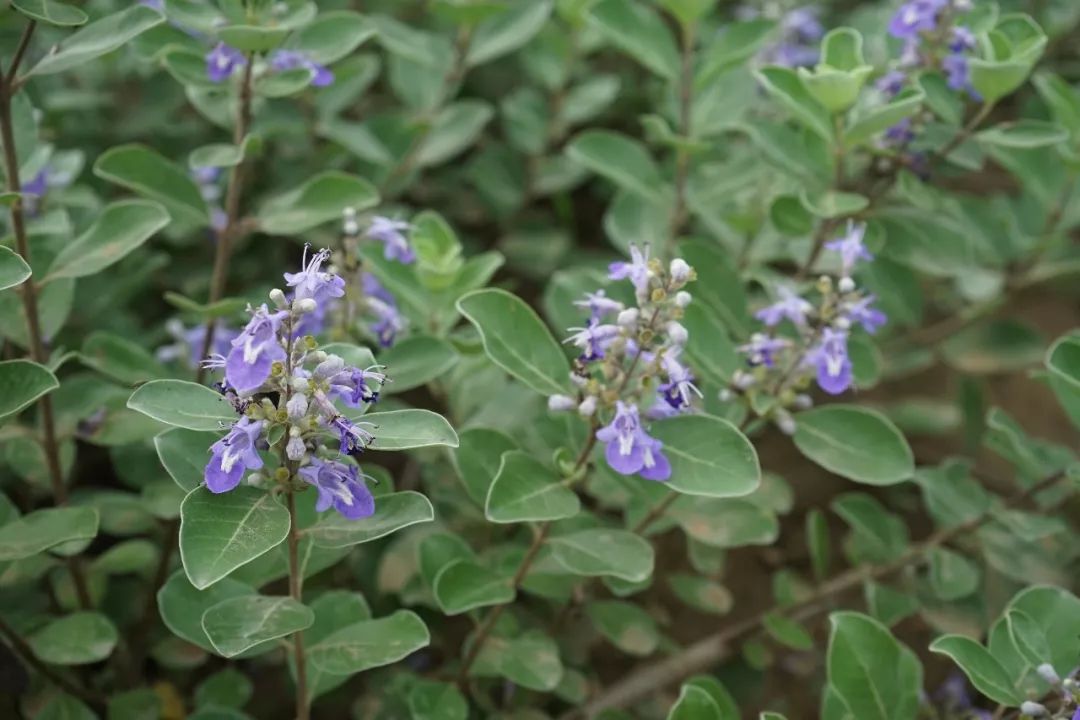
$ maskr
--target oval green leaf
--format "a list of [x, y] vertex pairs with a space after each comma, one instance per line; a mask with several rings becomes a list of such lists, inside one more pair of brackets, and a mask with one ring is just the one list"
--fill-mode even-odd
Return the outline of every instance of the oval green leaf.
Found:
[[374, 516], [357, 520], [349, 520], [335, 513], [325, 515], [313, 526], [304, 530], [303, 534], [319, 547], [338, 548], [369, 542], [415, 524], [433, 521], [434, 510], [429, 500], [418, 492], [405, 491], [377, 497]]
[[258, 644], [294, 633], [310, 627], [315, 620], [312, 609], [289, 597], [272, 597], [257, 595], [248, 595], [229, 599], [208, 608], [202, 615], [201, 625], [212, 646], [224, 657], [231, 658]]
[[164, 423], [194, 431], [220, 431], [237, 421], [237, 415], [233, 407], [222, 395], [207, 387], [187, 381], [166, 379], [150, 381], [136, 389], [127, 402], [127, 407]]
[[664, 443], [664, 452], [673, 468], [667, 486], [684, 494], [714, 497], [737, 497], [752, 493], [761, 484], [761, 470], [754, 447], [745, 436], [729, 421], [709, 415], [685, 415], [654, 423], [650, 432]]
[[489, 489], [485, 505], [485, 514], [488, 520], [495, 523], [509, 523], [535, 521], [550, 521], [572, 517], [580, 511], [580, 502], [576, 494], [563, 483], [556, 473], [524, 452], [514, 449], [502, 455], [499, 467]]
[[794, 442], [803, 455], [829, 471], [852, 480], [872, 485], [892, 485], [911, 478], [914, 472], [914, 458], [908, 443], [894, 424], [875, 411], [848, 405], [829, 405], [798, 414]]

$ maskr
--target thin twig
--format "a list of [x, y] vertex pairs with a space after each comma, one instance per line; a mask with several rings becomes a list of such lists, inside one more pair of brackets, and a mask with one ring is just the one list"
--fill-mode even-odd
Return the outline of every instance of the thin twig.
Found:
[[[240, 206], [247, 163], [243, 160], [232, 168], [226, 193], [225, 207], [226, 221], [224, 228], [218, 234], [208, 302], [211, 306], [224, 296], [233, 242], [248, 230], [247, 225], [241, 221]], [[233, 144], [241, 148], [251, 126], [253, 93], [252, 82], [253, 54], [249, 53], [246, 58], [243, 76], [241, 83], [236, 122], [234, 127]], [[204, 359], [210, 355], [217, 323], [215, 318], [209, 318], [199, 358]], [[208, 369], [200, 361], [195, 382], [203, 383]]]
[[970, 138], [973, 133], [981, 123], [990, 113], [995, 106], [991, 103], [986, 103], [981, 106], [979, 110], [961, 130], [951, 138], [952, 139], [941, 148], [933, 153], [937, 157], [941, 159], [946, 159], [950, 153], [963, 143]]
[[[993, 517], [993, 511], [988, 511], [968, 521], [936, 532], [924, 541], [910, 548], [895, 561], [877, 566], [851, 568], [824, 582], [807, 598], [787, 606], [775, 606], [725, 628], [689, 646], [674, 656], [631, 673], [582, 707], [565, 713], [559, 720], [593, 717], [603, 710], [628, 706], [652, 693], [719, 662], [730, 654], [732, 642], [757, 630], [767, 617], [778, 614], [797, 621], [806, 620], [829, 608], [831, 599], [870, 580], [878, 580], [923, 561], [929, 552], [976, 530]], [[1015, 506], [1061, 481], [1065, 472], [1057, 472], [1016, 495], [1005, 504], [1009, 507]]]
[[0, 617], [0, 636], [4, 637], [17, 655], [43, 677], [58, 688], [71, 695], [82, 700], [99, 712], [104, 712], [106, 706], [104, 697], [75, 683], [38, 659], [29, 644], [12, 628]]
[[[6, 75], [0, 69], [0, 139], [2, 145], [8, 192], [21, 193], [20, 169], [15, 144], [11, 104], [14, 92], [14, 79], [37, 24], [31, 20], [25, 27], [9, 69]], [[45, 456], [54, 502], [57, 506], [66, 505], [68, 498], [60, 458], [55, 419], [50, 394], [45, 394], [38, 401], [41, 416], [42, 436], [42, 448]], [[31, 358], [36, 363], [47, 366], [49, 360], [44, 341], [38, 305], [38, 287], [31, 277], [18, 286], [26, 318]], [[31, 251], [27, 232], [22, 198], [17, 195], [10, 207], [10, 217], [17, 252], [30, 266]], [[90, 608], [92, 604], [85, 576], [78, 558], [69, 556], [65, 562], [72, 578], [79, 605], [84, 609]]]

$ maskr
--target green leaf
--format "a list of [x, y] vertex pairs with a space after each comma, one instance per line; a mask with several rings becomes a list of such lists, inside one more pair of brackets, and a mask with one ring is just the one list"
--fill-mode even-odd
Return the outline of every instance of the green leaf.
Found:
[[580, 503], [576, 494], [565, 485], [556, 473], [524, 452], [513, 450], [503, 454], [497, 471], [489, 488], [485, 504], [485, 514], [488, 520], [495, 523], [509, 523], [533, 521], [551, 521], [572, 517], [580, 511]]
[[893, 589], [887, 586], [872, 582], [867, 582], [864, 586], [864, 594], [868, 610], [873, 617], [885, 625], [889, 627], [920, 610], [920, 604], [917, 599], [909, 595]]
[[841, 611], [830, 614], [831, 631], [827, 659], [828, 681], [834, 695], [852, 717], [861, 720], [914, 720], [919, 704], [919, 695], [922, 685], [922, 667], [914, 653], [899, 643], [884, 626], [867, 616], [855, 612]]
[[209, 461], [209, 447], [220, 438], [214, 433], [195, 431], [175, 427], [154, 437], [154, 444], [159, 460], [166, 471], [178, 486], [186, 492], [192, 491], [203, 483], [206, 465]]
[[345, 343], [335, 342], [321, 345], [321, 349], [327, 353], [339, 356], [343, 359], [346, 365], [359, 368], [366, 368], [376, 364], [375, 359], [370, 349], [366, 347]]
[[502, 454], [518, 448], [517, 444], [510, 438], [499, 431], [486, 428], [469, 428], [460, 433], [460, 444], [453, 457], [458, 476], [462, 481], [470, 498], [480, 506], [485, 506], [490, 486], [501, 466]]
[[492, 107], [488, 103], [478, 100], [462, 100], [450, 104], [440, 110], [432, 122], [432, 126], [425, 139], [423, 145], [416, 158], [416, 166], [423, 167], [442, 164], [465, 150], [477, 141], [481, 132], [494, 114]]
[[778, 642], [797, 651], [806, 651], [813, 648], [813, 639], [804, 627], [796, 621], [781, 614], [775, 612], [766, 615], [763, 621], [763, 626], [771, 637]]
[[485, 63], [519, 49], [537, 34], [543, 27], [551, 13], [552, 5], [551, 0], [536, 0], [535, 2], [510, 4], [505, 11], [480, 23], [471, 36], [465, 63], [471, 67]]
[[827, 575], [829, 562], [829, 551], [830, 547], [828, 525], [824, 514], [819, 509], [815, 508], [809, 511], [806, 516], [806, 540], [815, 579], [820, 581]]
[[723, 720], [735, 720], [740, 717], [740, 711], [733, 697], [724, 685], [715, 678], [709, 675], [697, 675], [686, 681], [685, 685], [695, 687], [708, 693], [720, 711]]
[[1007, 611], [1004, 617], [1009, 636], [1015, 648], [1026, 661], [1033, 667], [1037, 667], [1052, 657], [1048, 641], [1041, 627], [1030, 615], [1018, 609], [1012, 608]]
[[399, 610], [387, 617], [362, 621], [338, 630], [311, 647], [308, 651], [308, 660], [314, 668], [332, 674], [351, 674], [399, 661], [430, 643], [430, 637], [427, 627], [415, 613], [405, 610]]
[[286, 48], [303, 52], [316, 62], [326, 65], [345, 58], [360, 46], [376, 35], [376, 29], [369, 19], [358, 13], [350, 11], [332, 11], [319, 14], [317, 18], [293, 33], [286, 44]]
[[649, 543], [637, 535], [626, 531], [597, 528], [582, 530], [550, 538], [548, 544], [556, 561], [569, 572], [585, 576], [612, 576], [632, 582], [640, 582], [651, 576], [653, 568], [653, 550]]
[[930, 651], [948, 656], [958, 665], [979, 692], [998, 703], [1011, 707], [1019, 705], [1024, 699], [1014, 686], [1007, 672], [995, 658], [981, 645], [968, 637], [957, 635], [945, 635], [934, 641], [929, 647]]
[[778, 538], [779, 524], [775, 513], [770, 509], [748, 499], [730, 498], [712, 498], [704, 499], [687, 497], [678, 500], [669, 513], [686, 533], [696, 541], [718, 548], [730, 548], [751, 545], [770, 545]]
[[177, 220], [202, 226], [209, 225], [209, 215], [206, 204], [194, 182], [183, 169], [151, 148], [136, 143], [112, 148], [99, 156], [93, 167], [94, 174], [106, 180], [131, 190], [163, 205], [170, 216]]
[[48, 54], [25, 74], [29, 76], [52, 74], [83, 66], [93, 59], [119, 48], [140, 34], [164, 22], [165, 17], [145, 5], [135, 5], [126, 10], [106, 16], [87, 25], [65, 39], [59, 48]]
[[668, 715], [666, 720], [725, 720], [719, 707], [707, 691], [694, 685], [686, 684], [681, 687], [679, 696]]
[[1078, 648], [1077, 638], [1080, 637], [1080, 599], [1065, 589], [1048, 586], [1034, 586], [1021, 591], [1009, 602], [1008, 611], [1017, 610], [1025, 613], [1035, 621], [1042, 630], [1050, 648], [1050, 657], [1043, 660], [1052, 664], [1063, 678], [1074, 669]]
[[567, 146], [566, 153], [570, 158], [638, 197], [654, 204], [668, 193], [658, 166], [645, 147], [638, 141], [620, 133], [604, 130], [588, 130], [576, 136]]
[[13, 7], [31, 18], [54, 25], [66, 27], [83, 25], [87, 22], [88, 17], [81, 9], [53, 0], [12, 0]]
[[39, 510], [7, 523], [0, 527], [0, 562], [27, 558], [59, 545], [91, 540], [98, 534], [98, 510], [88, 507], [65, 507]]
[[1068, 139], [1069, 135], [1065, 129], [1057, 124], [1039, 120], [1024, 119], [1018, 121], [1000, 124], [976, 134], [976, 138], [982, 143], [1001, 147], [1027, 149], [1055, 145]]
[[117, 630], [110, 620], [103, 614], [95, 612], [77, 612], [51, 622], [30, 636], [27, 641], [36, 656], [45, 663], [60, 665], [79, 665], [99, 662], [109, 657], [118, 640]]
[[157, 593], [158, 608], [163, 622], [174, 635], [209, 652], [216, 652], [202, 626], [202, 617], [206, 610], [226, 600], [254, 594], [254, 588], [233, 579], [226, 578], [203, 590], [198, 590], [190, 582], [183, 570], [179, 570], [173, 573]]
[[434, 517], [434, 510], [429, 500], [418, 492], [404, 491], [377, 497], [374, 516], [357, 520], [348, 520], [335, 513], [325, 515], [314, 525], [304, 530], [304, 536], [312, 541], [317, 547], [332, 548], [346, 547], [375, 540], [412, 525], [432, 521]]
[[34, 720], [98, 720], [98, 716], [80, 701], [64, 693], [59, 693], [52, 696], [36, 716]]
[[967, 597], [976, 591], [979, 587], [980, 573], [977, 567], [966, 558], [950, 550], [939, 548], [930, 554], [930, 582], [935, 595], [943, 600], [952, 601]]
[[430, 681], [418, 681], [409, 692], [408, 703], [412, 720], [466, 720], [468, 716], [468, 703], [459, 690], [453, 684]]
[[32, 272], [30, 267], [22, 257], [9, 248], [0, 246], [0, 291], [19, 285], [31, 276]]
[[873, 108], [866, 112], [855, 116], [844, 131], [844, 141], [847, 146], [854, 146], [870, 141], [882, 132], [918, 112], [926, 99], [926, 95], [920, 90], [906, 90], [886, 104]]
[[516, 593], [508, 578], [469, 560], [457, 560], [442, 568], [436, 576], [433, 585], [433, 591], [440, 608], [448, 615], [457, 615], [477, 608], [508, 603], [514, 600]]
[[744, 363], [729, 335], [729, 330], [718, 313], [706, 305], [692, 303], [686, 308], [682, 322], [694, 342], [686, 345], [686, 353], [694, 370], [701, 373], [706, 379], [718, 384], [727, 384], [735, 371], [742, 368]]
[[726, 615], [731, 609], [734, 602], [730, 591], [722, 585], [706, 578], [685, 574], [676, 573], [668, 576], [667, 581], [673, 592], [682, 602], [704, 612], [719, 615]]
[[827, 142], [832, 142], [833, 138], [832, 122], [828, 113], [807, 91], [799, 77], [793, 70], [781, 67], [767, 67], [757, 71], [756, 75], [763, 88], [802, 124]]
[[854, 193], [841, 192], [830, 190], [812, 193], [804, 189], [800, 193], [799, 198], [804, 208], [816, 216], [825, 219], [833, 219], [847, 217], [854, 215], [865, 209], [869, 204], [869, 200], [864, 196]]
[[263, 231], [278, 235], [289, 235], [303, 233], [327, 222], [339, 221], [347, 207], [359, 212], [374, 206], [380, 199], [374, 186], [362, 178], [337, 171], [326, 171], [311, 178], [295, 189], [280, 195], [264, 203], [257, 214], [258, 222]]
[[385, 365], [392, 376], [391, 381], [383, 389], [383, 394], [394, 394], [422, 386], [445, 375], [457, 364], [459, 357], [453, 346], [444, 340], [426, 335], [416, 335], [401, 340], [380, 354], [379, 363]]
[[1049, 374], [1049, 383], [1059, 403], [1072, 421], [1075, 427], [1080, 428], [1080, 336], [1066, 336], [1057, 340], [1047, 351], [1044, 362]]
[[0, 362], [0, 419], [17, 413], [44, 395], [58, 388], [59, 384], [54, 374], [45, 367], [28, 360], [10, 360]]
[[598, 631], [614, 645], [625, 653], [636, 656], [648, 656], [656, 650], [660, 642], [660, 632], [655, 621], [648, 612], [632, 603], [620, 601], [595, 601], [587, 604], [585, 610], [587, 615]]
[[411, 408], [367, 414], [362, 416], [362, 421], [373, 423], [376, 427], [374, 432], [376, 438], [370, 449], [384, 451], [393, 451], [435, 446], [457, 447], [459, 441], [456, 433], [444, 417], [429, 410]]
[[195, 691], [195, 705], [200, 708], [210, 705], [220, 707], [240, 709], [250, 700], [254, 692], [254, 685], [249, 677], [235, 668], [225, 668], [208, 677], [199, 684]]
[[116, 380], [126, 384], [132, 385], [165, 375], [165, 370], [152, 354], [139, 345], [120, 336], [104, 332], [94, 332], [86, 338], [79, 354], [81, 362]]
[[161, 205], [152, 202], [131, 200], [112, 203], [103, 209], [94, 224], [58, 254], [49, 269], [44, 282], [61, 278], [78, 278], [95, 274], [111, 266], [139, 247], [169, 223], [170, 216]]
[[651, 427], [651, 433], [664, 443], [663, 451], [671, 463], [672, 475], [666, 486], [684, 494], [714, 497], [739, 497], [753, 492], [761, 484], [761, 473], [757, 455], [752, 444], [735, 426], [726, 420], [708, 415], [685, 415], [657, 422]]
[[197, 431], [219, 431], [233, 424], [238, 418], [233, 406], [219, 393], [207, 387], [186, 381], [165, 379], [151, 381], [137, 388], [127, 402], [127, 407], [166, 424]]
[[198, 589], [203, 589], [224, 578], [234, 570], [271, 550], [285, 540], [290, 528], [289, 512], [269, 492], [247, 486], [240, 486], [227, 493], [215, 494], [205, 487], [196, 488], [185, 499], [181, 507], [181, 524], [179, 538], [179, 549], [184, 568], [193, 586]]
[[314, 620], [314, 614], [311, 609], [290, 597], [271, 597], [256, 595], [248, 595], [225, 600], [208, 608], [202, 615], [201, 624], [211, 644], [224, 657], [231, 658], [261, 643], [283, 637], [310, 627]]
[[545, 395], [571, 393], [569, 378], [570, 368], [566, 356], [534, 310], [519, 298], [505, 291], [496, 289], [485, 289], [468, 293], [457, 301], [458, 310], [475, 326], [481, 336], [485, 351], [492, 362], [537, 392]]
[[563, 674], [563, 667], [560, 661], [558, 647], [554, 640], [541, 631], [529, 631], [516, 638], [494, 636], [490, 637], [479, 654], [470, 674], [481, 676], [497, 676], [504, 677], [514, 683], [526, 688], [548, 693], [557, 686]]
[[695, 85], [701, 87], [709, 83], [721, 74], [734, 67], [743, 63], [756, 55], [770, 37], [776, 24], [774, 20], [754, 19], [749, 21], [726, 24], [721, 28], [722, 33], [711, 39], [703, 51], [701, 66], [695, 79]]
[[829, 471], [855, 481], [873, 485], [892, 485], [911, 478], [914, 472], [914, 461], [911, 449], [898, 429], [882, 415], [874, 411], [854, 406], [831, 405], [800, 413], [797, 417], [797, 426], [794, 442], [803, 455]]
[[191, 152], [188, 159], [188, 164], [192, 169], [213, 168], [229, 168], [237, 166], [244, 161], [246, 155], [253, 154], [261, 141], [255, 136], [250, 135], [245, 138], [243, 143], [239, 146], [231, 143], [215, 143], [200, 147]]
[[679, 53], [671, 33], [661, 17], [647, 5], [629, 0], [601, 0], [587, 8], [586, 18], [600, 35], [653, 72], [665, 79], [672, 80], [678, 76], [680, 65]]

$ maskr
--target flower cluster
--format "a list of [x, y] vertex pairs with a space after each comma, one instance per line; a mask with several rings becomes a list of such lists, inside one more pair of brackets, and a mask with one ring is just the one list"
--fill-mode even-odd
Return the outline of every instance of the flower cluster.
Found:
[[[317, 314], [344, 292], [344, 279], [322, 268], [330, 254], [324, 250], [305, 258], [300, 272], [284, 274], [292, 296], [277, 288], [269, 294], [274, 307], [265, 304], [249, 310], [251, 317], [245, 328], [228, 343], [228, 350], [206, 360], [206, 366], [225, 370], [224, 382], [219, 387], [241, 416], [225, 437], [211, 446], [211, 458], [205, 469], [206, 486], [216, 494], [234, 489], [248, 471], [262, 470], [265, 462], [259, 450], [275, 449], [280, 464], [270, 476], [282, 484], [294, 481], [311, 485], [318, 491], [317, 511], [333, 508], [350, 520], [372, 515], [375, 503], [354, 460], [375, 440], [366, 423], [354, 421], [343, 414], [335, 403], [356, 409], [376, 401], [386, 378], [378, 365], [363, 369], [348, 366], [342, 358], [319, 349], [314, 337], [296, 332], [306, 318]], [[249, 482], [262, 482], [263, 474], [250, 475]], [[328, 447], [328, 436], [337, 441]]]
[[776, 6], [770, 6], [764, 14], [756, 8], [744, 6], [737, 11], [737, 15], [740, 20], [751, 20], [763, 15], [777, 20], [778, 36], [776, 40], [762, 49], [757, 59], [764, 65], [779, 65], [789, 67], [811, 66], [817, 63], [820, 55], [819, 43], [825, 33], [817, 7], [799, 7], [786, 12], [777, 18], [772, 18], [776, 13]]
[[693, 397], [701, 394], [693, 384], [694, 376], [680, 359], [689, 335], [680, 320], [692, 296], [682, 288], [694, 278], [694, 272], [684, 260], [675, 258], [667, 269], [657, 260], [649, 258], [648, 248], [633, 247], [630, 262], [615, 262], [608, 267], [610, 280], [628, 280], [633, 288], [634, 304], [627, 304], [607, 295], [603, 289], [589, 294], [575, 304], [588, 312], [587, 325], [570, 329], [573, 334], [566, 340], [580, 350], [571, 378], [578, 389], [577, 396], [557, 395], [548, 398], [551, 411], [576, 411], [586, 418], [611, 418], [596, 432], [596, 439], [605, 444], [605, 458], [614, 471], [660, 481], [670, 478], [671, 469], [661, 441], [649, 435], [642, 420], [664, 418], [690, 410]]
[[[299, 69], [307, 70], [311, 77], [311, 84], [316, 87], [325, 87], [334, 83], [334, 73], [325, 66], [317, 62], [307, 53], [296, 50], [279, 49], [271, 53], [267, 59], [268, 67], [275, 72], [282, 72]], [[221, 83], [246, 66], [247, 59], [241, 51], [222, 42], [218, 42], [206, 55], [207, 76], [213, 83]]]
[[[722, 398], [729, 399], [735, 392], [750, 396], [765, 392], [777, 401], [768, 411], [784, 431], [794, 431], [794, 424], [787, 409], [809, 407], [810, 397], [802, 393], [814, 380], [825, 393], [840, 394], [850, 388], [853, 381], [852, 363], [848, 351], [848, 341], [853, 328], [859, 327], [871, 335], [886, 323], [886, 316], [874, 306], [875, 296], [864, 292], [855, 284], [852, 273], [857, 263], [873, 259], [863, 242], [865, 225], [849, 223], [844, 235], [825, 244], [824, 248], [839, 257], [840, 277], [821, 276], [816, 284], [816, 302], [812, 302], [791, 287], [777, 287], [775, 301], [757, 311], [754, 316], [766, 327], [766, 331], [756, 333], [739, 349], [746, 357], [749, 369], [736, 373], [730, 388], [722, 392]], [[779, 334], [781, 329], [795, 331], [784, 335]]]

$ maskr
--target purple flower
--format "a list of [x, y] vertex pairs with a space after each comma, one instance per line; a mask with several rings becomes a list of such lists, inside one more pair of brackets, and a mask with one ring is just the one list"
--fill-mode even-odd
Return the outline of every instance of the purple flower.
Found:
[[364, 451], [375, 438], [372, 434], [347, 418], [336, 414], [330, 421], [330, 427], [338, 433], [340, 445], [339, 449], [342, 454], [352, 455]]
[[965, 91], [974, 99], [979, 99], [979, 95], [970, 84], [970, 70], [967, 57], [962, 54], [949, 54], [942, 61], [942, 68], [946, 74], [948, 88], [957, 91]]
[[600, 289], [594, 293], [587, 293], [584, 300], [573, 301], [575, 306], [588, 309], [591, 316], [590, 321], [598, 321], [606, 315], [621, 312], [625, 307], [623, 303], [607, 297], [604, 290]]
[[825, 30], [818, 17], [818, 12], [816, 8], [808, 7], [801, 7], [792, 10], [786, 14], [780, 24], [782, 32], [786, 35], [807, 42], [816, 42], [824, 36]]
[[949, 48], [952, 52], [957, 53], [973, 50], [976, 44], [975, 34], [967, 27], [958, 25], [952, 28], [952, 35]]
[[850, 322], [861, 325], [866, 332], [872, 334], [876, 333], [877, 329], [885, 325], [888, 317], [881, 311], [870, 306], [877, 298], [873, 295], [868, 295], [845, 308], [845, 315]]
[[912, 39], [924, 32], [933, 31], [937, 26], [939, 12], [947, 5], [949, 0], [911, 0], [902, 5], [894, 15], [889, 24], [888, 31], [892, 36], [903, 39]]
[[647, 291], [651, 272], [648, 265], [649, 257], [649, 250], [647, 246], [643, 249], [636, 246], [630, 246], [631, 262], [620, 261], [609, 263], [609, 278], [614, 280], [629, 279], [639, 295]]
[[307, 69], [311, 75], [311, 84], [316, 87], [324, 87], [334, 83], [334, 74], [327, 67], [312, 60], [308, 54], [301, 51], [281, 49], [274, 52], [270, 57], [270, 66], [277, 71], [286, 71], [296, 69]]
[[345, 291], [345, 283], [344, 279], [332, 273], [321, 271], [322, 264], [330, 257], [329, 251], [324, 249], [314, 254], [309, 263], [306, 256], [308, 246], [305, 246], [302, 268], [300, 273], [285, 273], [284, 278], [289, 286], [294, 288], [294, 300], [313, 299], [318, 307], [324, 309], [331, 299], [342, 297]]
[[847, 349], [847, 331], [825, 327], [822, 331], [822, 338], [819, 344], [808, 352], [807, 361], [817, 367], [817, 381], [822, 390], [830, 394], [841, 394], [850, 387], [852, 380], [852, 368]]
[[1080, 720], [1080, 708], [1078, 708], [1073, 715], [1071, 720]]
[[879, 91], [889, 96], [895, 96], [900, 92], [907, 81], [907, 75], [903, 72], [899, 70], [892, 70], [882, 76], [876, 81], [875, 86]]
[[350, 407], [357, 407], [362, 403], [372, 403], [378, 400], [380, 390], [387, 379], [387, 375], [377, 370], [383, 366], [373, 366], [363, 370], [352, 367], [346, 367], [329, 378], [331, 392], [338, 396]]
[[615, 416], [611, 423], [597, 431], [596, 438], [606, 444], [605, 457], [611, 468], [621, 474], [628, 475], [639, 474], [646, 479], [661, 481], [667, 480], [671, 474], [671, 467], [666, 457], [662, 452], [662, 442], [648, 435], [641, 426], [637, 406], [618, 401]]
[[255, 311], [251, 320], [237, 338], [233, 340], [225, 362], [226, 382], [240, 392], [249, 392], [258, 389], [269, 376], [273, 362], [286, 359], [286, 352], [281, 346], [277, 334], [281, 323], [288, 311], [270, 313], [265, 303]]
[[[172, 344], [160, 347], [154, 354], [160, 362], [171, 362], [187, 355], [189, 367], [197, 368], [204, 359], [201, 355], [207, 329], [205, 323], [186, 329], [182, 322], [175, 318], [166, 322], [165, 327], [168, 333], [177, 341]], [[238, 336], [239, 330], [217, 323], [210, 350], [210, 355], [225, 355], [230, 351], [232, 340]]]
[[374, 499], [367, 487], [360, 479], [359, 469], [355, 466], [335, 461], [324, 461], [313, 457], [311, 464], [301, 468], [298, 473], [304, 480], [316, 488], [318, 495], [316, 506], [317, 512], [323, 512], [332, 507], [347, 519], [353, 520], [371, 516], [374, 512]]
[[212, 457], [205, 469], [204, 476], [207, 487], [212, 493], [222, 493], [234, 489], [239, 483], [247, 470], [262, 468], [263, 462], [256, 449], [256, 444], [263, 427], [263, 421], [253, 421], [246, 417], [242, 417], [232, 427], [226, 436], [211, 446]]
[[572, 343], [583, 351], [579, 358], [584, 362], [591, 362], [604, 357], [604, 352], [619, 335], [619, 329], [617, 325], [599, 323], [596, 319], [591, 319], [587, 327], [580, 327], [568, 328], [575, 333], [568, 338], [563, 343]]
[[690, 370], [678, 361], [679, 348], [673, 348], [666, 351], [661, 358], [661, 363], [668, 380], [658, 387], [658, 391], [670, 407], [676, 410], [682, 410], [690, 406], [691, 399], [691, 393], [702, 396], [701, 392], [693, 383], [694, 377]]
[[789, 288], [785, 286], [778, 286], [778, 293], [781, 299], [755, 313], [755, 317], [766, 325], [771, 327], [779, 324], [786, 318], [798, 326], [805, 326], [806, 314], [813, 309], [812, 305]]
[[915, 138], [915, 134], [911, 118], [905, 118], [885, 130], [884, 137], [884, 146], [902, 147], [911, 143]]
[[783, 338], [774, 338], [762, 333], [754, 333], [749, 343], [739, 346], [738, 350], [747, 356], [748, 363], [752, 366], [764, 365], [766, 367], [774, 367], [776, 354], [790, 345], [790, 341]]
[[395, 260], [404, 264], [412, 264], [416, 258], [415, 253], [404, 233], [411, 229], [411, 225], [406, 222], [376, 215], [372, 220], [366, 236], [384, 244], [384, 257], [389, 260]]
[[[820, 57], [818, 42], [824, 34], [824, 28], [818, 17], [817, 8], [804, 7], [794, 9], [784, 15], [779, 24], [779, 40], [761, 52], [760, 59], [763, 63], [792, 67], [810, 66], [817, 63]], [[753, 9], [740, 15], [745, 18], [757, 17], [760, 13]]]
[[246, 64], [246, 58], [242, 52], [220, 41], [206, 56], [207, 74], [211, 82], [220, 83], [232, 76], [235, 71]]
[[866, 228], [866, 224], [849, 221], [847, 227], [846, 233], [843, 237], [827, 242], [824, 248], [840, 253], [842, 265], [842, 272], [845, 277], [850, 276], [852, 269], [858, 260], [872, 260], [873, 256], [866, 249], [863, 243]]
[[394, 342], [397, 336], [406, 326], [405, 318], [400, 313], [395, 299], [391, 293], [385, 289], [374, 275], [370, 273], [364, 273], [361, 278], [361, 282], [366, 298], [366, 307], [375, 317], [375, 322], [370, 326], [370, 330], [376, 337], [382, 347], [390, 347]]

